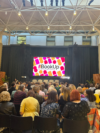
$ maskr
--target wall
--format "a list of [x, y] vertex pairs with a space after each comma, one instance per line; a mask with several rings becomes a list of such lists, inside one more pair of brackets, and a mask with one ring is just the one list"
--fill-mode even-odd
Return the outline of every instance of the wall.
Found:
[[[26, 44], [28, 44], [36, 46], [46, 46], [46, 36], [40, 36], [42, 35], [34, 36], [30, 36], [30, 34], [28, 33], [22, 33], [24, 34], [19, 34], [19, 37], [21, 35], [25, 35], [26, 37]], [[55, 36], [55, 46], [64, 46], [64, 36], [62, 36], [58, 35], [60, 36]], [[76, 44], [81, 45], [82, 45], [82, 36], [73, 36], [73, 43], [74, 45], [76, 41]], [[91, 46], [97, 46], [98, 42], [97, 40], [97, 36], [92, 36], [91, 39]], [[17, 36], [13, 37], [15, 36], [11, 36], [10, 39], [10, 44], [17, 44]], [[8, 45], [8, 37], [7, 36], [3, 36], [2, 39], [3, 46], [4, 45]]]

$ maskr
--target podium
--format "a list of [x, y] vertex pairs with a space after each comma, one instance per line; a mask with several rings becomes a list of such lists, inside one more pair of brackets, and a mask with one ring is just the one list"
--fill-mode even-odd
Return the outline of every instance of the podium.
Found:
[[93, 74], [93, 79], [95, 82], [95, 84], [98, 83], [100, 84], [100, 74]]
[[1, 71], [0, 72], [0, 85], [4, 84], [3, 83], [2, 78], [5, 78], [6, 73]]

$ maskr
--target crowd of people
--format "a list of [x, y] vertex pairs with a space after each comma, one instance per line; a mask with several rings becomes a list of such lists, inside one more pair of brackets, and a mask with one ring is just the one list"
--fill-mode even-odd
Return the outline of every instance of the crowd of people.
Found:
[[[96, 84], [95, 86], [92, 84], [90, 84], [90, 85], [86, 83], [85, 85], [80, 83], [76, 89], [76, 86], [74, 84], [70, 84], [61, 82], [60, 84], [57, 82], [54, 83], [50, 82], [48, 84], [44, 82], [39, 83], [39, 82], [33, 83], [35, 82], [23, 82], [16, 81], [12, 82], [11, 86], [9, 89], [7, 83], [4, 83], [4, 84], [0, 86], [0, 113], [1, 115], [6, 114], [11, 115], [11, 114], [19, 116], [26, 117], [31, 116], [34, 122], [34, 120], [35, 116], [50, 117], [56, 117], [58, 121], [57, 124], [61, 129], [62, 127], [63, 119], [65, 118], [73, 120], [87, 120], [87, 115], [90, 111], [91, 108], [96, 108], [96, 103], [95, 105], [96, 98], [96, 94], [100, 94], [100, 84]], [[5, 129], [3, 128], [1, 128], [1, 131]], [[57, 132], [59, 132], [59, 128], [58, 127]]]

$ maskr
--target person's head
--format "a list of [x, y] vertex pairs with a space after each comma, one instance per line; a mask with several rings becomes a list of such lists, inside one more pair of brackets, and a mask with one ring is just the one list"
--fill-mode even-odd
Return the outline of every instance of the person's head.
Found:
[[15, 87], [15, 82], [12, 82], [11, 85], [11, 87]]
[[2, 91], [0, 94], [0, 102], [9, 101], [11, 100], [10, 93], [6, 91]]
[[16, 84], [16, 89], [17, 91], [20, 85], [18, 84]]
[[88, 89], [87, 88], [85, 96], [89, 99], [90, 102], [94, 102], [96, 99], [96, 97], [94, 95], [92, 90]]
[[100, 84], [98, 82], [95, 86], [96, 89], [100, 89]]
[[27, 94], [27, 97], [34, 97], [35, 99], [35, 94], [33, 90], [29, 90]]
[[48, 89], [48, 84], [45, 84], [45, 89], [49, 90]]
[[61, 93], [64, 93], [64, 90], [65, 86], [63, 84], [61, 87]]
[[84, 84], [81, 84], [82, 89], [84, 86]]
[[93, 82], [92, 84], [91, 82], [90, 87], [94, 87]]
[[56, 91], [52, 91], [48, 93], [48, 95], [47, 104], [54, 103], [56, 103], [58, 100], [58, 95]]
[[52, 83], [50, 81], [48, 85], [51, 86]]
[[42, 92], [45, 88], [45, 85], [43, 83], [41, 86], [41, 87]]
[[72, 90], [70, 94], [70, 101], [74, 101], [79, 100], [80, 102], [80, 94], [78, 90]]
[[60, 83], [61, 87], [65, 84], [63, 82]]
[[40, 86], [35, 86], [31, 89], [36, 93], [39, 93], [40, 89]]
[[85, 88], [88, 88], [88, 84], [86, 82], [85, 84]]
[[53, 83], [54, 87], [56, 87], [56, 83]]
[[24, 86], [23, 84], [19, 86], [18, 89], [18, 90], [23, 91], [25, 90], [25, 84]]
[[48, 89], [48, 93], [54, 90], [55, 92], [55, 88], [54, 85], [51, 85]]
[[56, 83], [56, 87], [59, 87], [59, 83], [57, 81]]
[[76, 86], [74, 84], [70, 84], [69, 86], [70, 90], [71, 93], [72, 90], [76, 90]]
[[68, 97], [70, 94], [70, 89], [68, 87], [64, 87], [63, 92], [63, 99], [66, 101], [68, 101]]
[[79, 87], [76, 89], [80, 92], [78, 93], [83, 93], [82, 88], [83, 87]]
[[78, 85], [80, 88], [81, 84], [81, 83], [79, 83]]
[[6, 88], [6, 91], [8, 91], [8, 87], [7, 83], [5, 83], [0, 87]]
[[0, 86], [0, 93], [4, 91], [7, 91], [7, 89], [4, 84]]
[[36, 81], [35, 86], [37, 86], [41, 83], [37, 82]]

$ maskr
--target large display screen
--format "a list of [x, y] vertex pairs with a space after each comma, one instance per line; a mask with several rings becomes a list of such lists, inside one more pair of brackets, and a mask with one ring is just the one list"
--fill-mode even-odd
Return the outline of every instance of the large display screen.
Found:
[[65, 57], [34, 57], [33, 60], [33, 76], [65, 76]]

